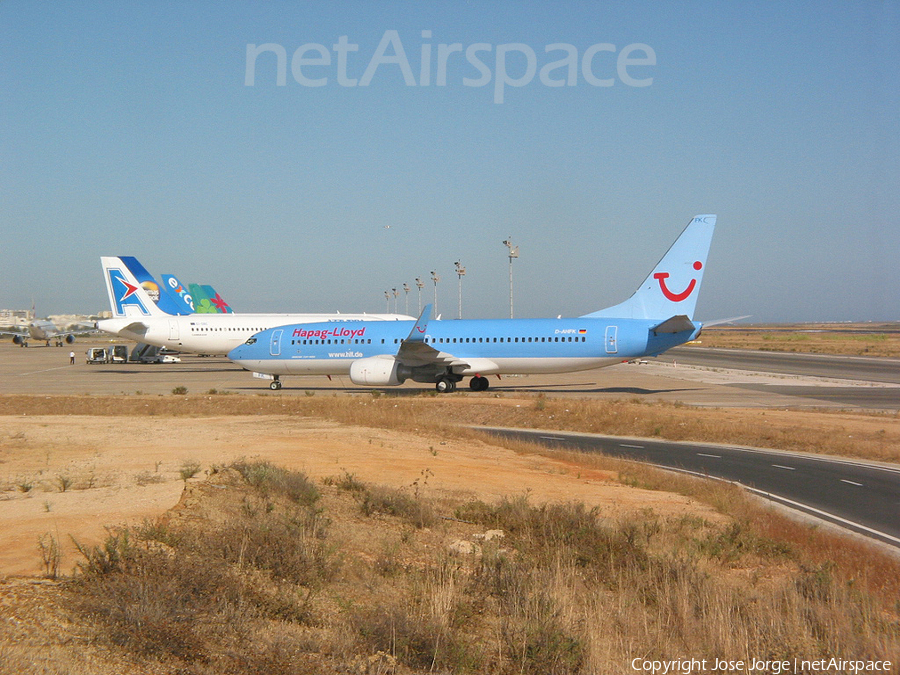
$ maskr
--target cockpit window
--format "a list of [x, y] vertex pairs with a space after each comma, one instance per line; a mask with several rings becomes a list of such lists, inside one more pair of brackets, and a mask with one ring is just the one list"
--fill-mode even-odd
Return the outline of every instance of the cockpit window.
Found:
[[257, 340], [256, 339], [255, 337], [251, 337], [244, 343], [247, 345], [251, 345], [255, 344]]

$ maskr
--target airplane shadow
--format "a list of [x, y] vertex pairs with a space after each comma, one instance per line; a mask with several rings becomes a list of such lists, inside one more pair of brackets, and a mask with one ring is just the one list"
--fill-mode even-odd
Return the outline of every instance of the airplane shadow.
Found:
[[[659, 389], [648, 389], [636, 387], [571, 387], [571, 385], [519, 385], [517, 386], [493, 386], [486, 392], [472, 392], [466, 387], [458, 389], [456, 393], [466, 394], [471, 393], [487, 394], [496, 393], [560, 393], [558, 392], [592, 394], [599, 393], [620, 394], [640, 396], [674, 393], [692, 390], [685, 388]], [[286, 382], [282, 391], [334, 392], [336, 389], [351, 393], [371, 394], [377, 391], [383, 396], [400, 398], [409, 397], [416, 397], [426, 394], [441, 396], [446, 394], [438, 394], [434, 389], [427, 386], [420, 388], [386, 389], [357, 387], [352, 385], [346, 386], [291, 386]], [[265, 389], [258, 386], [248, 385], [235, 388], [242, 392], [259, 392]]]

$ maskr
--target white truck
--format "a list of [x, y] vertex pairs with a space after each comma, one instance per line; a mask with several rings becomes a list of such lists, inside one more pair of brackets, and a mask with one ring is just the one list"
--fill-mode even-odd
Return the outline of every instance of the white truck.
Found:
[[128, 345], [120, 344], [107, 347], [101, 347], [89, 348], [86, 353], [86, 363], [91, 364], [103, 364], [107, 363], [118, 364], [126, 364], [128, 360]]

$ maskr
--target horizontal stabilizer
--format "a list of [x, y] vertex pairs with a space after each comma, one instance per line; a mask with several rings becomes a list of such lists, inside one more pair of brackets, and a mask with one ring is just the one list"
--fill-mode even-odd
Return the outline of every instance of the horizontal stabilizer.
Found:
[[651, 331], [655, 334], [671, 334], [689, 331], [694, 332], [698, 327], [685, 315], [676, 315], [651, 328]]
[[729, 324], [743, 319], [750, 318], [751, 315], [743, 315], [743, 316], [721, 319], [710, 321], [704, 321], [703, 324], [704, 328], [720, 325]]

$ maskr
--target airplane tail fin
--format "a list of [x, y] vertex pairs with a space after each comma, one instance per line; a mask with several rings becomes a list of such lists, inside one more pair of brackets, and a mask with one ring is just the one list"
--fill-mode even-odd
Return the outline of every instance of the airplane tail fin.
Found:
[[716, 215], [697, 215], [692, 220], [649, 275], [629, 299], [617, 305], [585, 315], [592, 318], [613, 317], [666, 320], [672, 317], [684, 317], [690, 321], [693, 316], [716, 220]]
[[113, 316], [117, 318], [132, 317], [161, 316], [176, 314], [174, 304], [166, 293], [161, 292], [159, 286], [143, 266], [134, 257], [100, 257]]
[[234, 313], [233, 309], [228, 304], [215, 290], [211, 285], [201, 285], [211, 303], [216, 309], [217, 312], [222, 313]]
[[195, 311], [193, 301], [187, 287], [178, 280], [174, 275], [168, 274], [162, 274], [163, 287], [167, 290], [175, 303], [180, 307], [180, 314], [193, 314]]
[[210, 299], [201, 285], [193, 283], [189, 284], [189, 288], [193, 301], [195, 312], [203, 314], [208, 313], [218, 313], [218, 311]]

